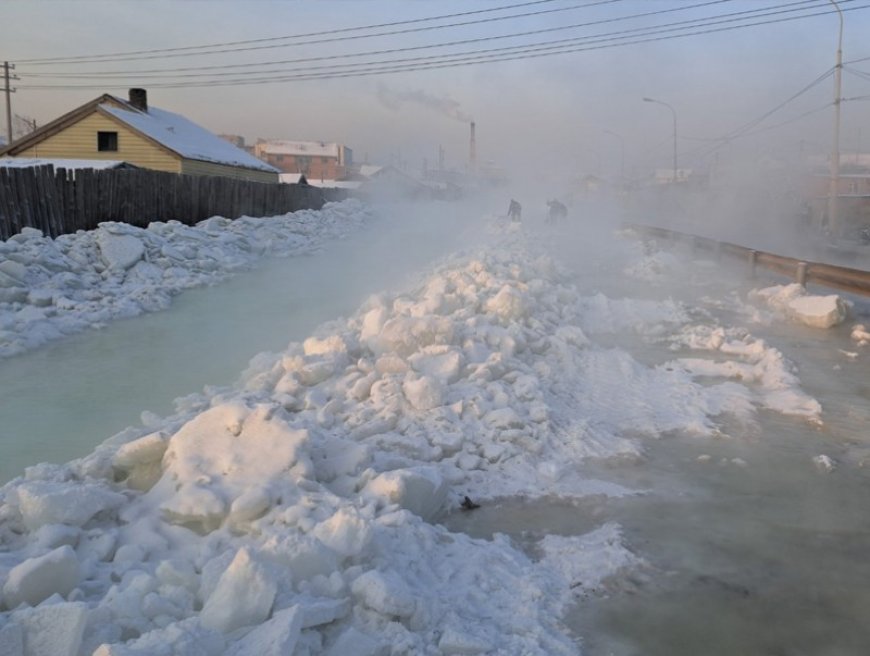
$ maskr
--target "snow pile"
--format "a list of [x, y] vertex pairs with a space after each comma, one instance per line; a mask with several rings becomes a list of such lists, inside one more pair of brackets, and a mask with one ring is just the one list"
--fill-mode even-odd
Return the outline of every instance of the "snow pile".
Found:
[[742, 414], [733, 404], [731, 409], [734, 414], [748, 419], [746, 404], [750, 403], [784, 414], [802, 417], [814, 423], [821, 423], [821, 404], [800, 389], [800, 382], [791, 365], [779, 350], [768, 346], [763, 340], [753, 337], [741, 329], [704, 326], [686, 326], [680, 334], [673, 336], [671, 340], [675, 348], [686, 347], [694, 350], [711, 352], [734, 359], [680, 358], [664, 366], [679, 369], [694, 377], [721, 377], [741, 382], [723, 384], [716, 386], [730, 393], [723, 394], [722, 401], [732, 404], [743, 402], [744, 406]]
[[629, 550], [622, 543], [622, 531], [618, 524], [609, 521], [601, 527], [585, 535], [573, 536], [547, 535], [540, 541], [538, 548], [544, 553], [541, 562], [560, 573], [561, 577], [567, 581], [574, 595], [583, 597], [603, 593], [606, 580], [623, 571], [634, 571], [647, 565], [644, 561]]
[[812, 458], [813, 463], [820, 472], [829, 473], [836, 469], [836, 462], [828, 456], [824, 454], [821, 454]]
[[870, 344], [870, 333], [863, 324], [857, 324], [853, 326], [850, 335], [851, 339], [857, 342], [859, 346], [864, 346]]
[[[579, 479], [576, 464], [587, 458], [640, 454], [639, 439], [673, 431], [717, 435], [716, 417], [727, 414], [749, 421], [757, 405], [817, 416], [779, 353], [756, 339], [686, 327], [674, 347], [711, 351], [711, 359], [686, 358], [660, 366], [645, 366], [620, 349], [597, 346], [590, 336], [620, 325], [647, 335], [687, 324], [689, 314], [678, 305], [580, 296], [568, 273], [546, 258], [516, 243], [445, 262], [415, 289], [371, 297], [354, 317], [324, 325], [316, 334], [281, 353], [256, 356], [236, 388], [215, 388], [178, 400], [178, 413], [165, 419], [148, 415], [147, 426], [123, 430], [87, 457], [63, 466], [39, 465], [0, 490], [0, 583], [0, 648], [13, 655], [51, 653], [91, 656], [251, 654], [576, 654], [578, 649], [557, 621], [576, 588], [589, 593], [599, 588], [604, 577], [639, 565], [612, 524], [586, 536], [544, 539], [537, 546], [541, 559], [523, 553], [503, 535], [483, 542], [429, 522], [468, 496], [482, 503], [500, 496], [580, 496], [596, 483]], [[115, 266], [132, 258], [132, 242], [115, 244]], [[740, 379], [709, 386], [694, 379], [709, 375]], [[52, 631], [36, 636], [33, 627], [51, 623]], [[720, 364], [722, 353], [739, 360]]]
[[805, 287], [797, 283], [786, 285], [779, 285], [761, 289], [751, 290], [749, 294], [749, 300], [763, 303], [794, 320], [812, 327], [823, 328], [829, 328], [839, 324], [847, 317], [850, 305], [849, 301], [843, 299], [838, 295], [817, 296], [807, 294]]
[[214, 283], [237, 271], [248, 268], [265, 255], [285, 255], [309, 252], [327, 240], [342, 237], [369, 220], [369, 211], [357, 200], [328, 204], [320, 211], [305, 210], [271, 218], [245, 217], [232, 221], [217, 216], [190, 227], [177, 222], [154, 222], [144, 229], [121, 223], [106, 222], [95, 230], [60, 236], [53, 240], [28, 227], [0, 244], [0, 357], [11, 355], [63, 336], [102, 325], [110, 320], [167, 308], [172, 296], [188, 288]]

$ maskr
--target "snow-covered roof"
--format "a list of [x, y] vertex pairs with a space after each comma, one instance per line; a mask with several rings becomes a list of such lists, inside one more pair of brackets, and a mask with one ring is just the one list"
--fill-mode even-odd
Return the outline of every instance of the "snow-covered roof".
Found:
[[64, 159], [48, 158], [34, 158], [4, 157], [0, 159], [0, 166], [11, 168], [26, 168], [49, 165], [55, 168], [74, 169], [89, 169], [100, 170], [118, 168], [129, 164], [123, 161], [117, 160]]
[[[100, 108], [139, 132], [147, 136], [186, 159], [204, 161], [272, 172], [278, 172], [275, 168], [180, 115], [150, 106], [147, 112], [130, 109], [124, 109], [103, 103]], [[124, 100], [116, 99], [126, 107], [130, 107]]]
[[257, 148], [260, 152], [277, 155], [295, 155], [314, 156], [339, 157], [339, 144], [333, 143], [292, 141], [279, 140], [270, 140], [258, 144]]

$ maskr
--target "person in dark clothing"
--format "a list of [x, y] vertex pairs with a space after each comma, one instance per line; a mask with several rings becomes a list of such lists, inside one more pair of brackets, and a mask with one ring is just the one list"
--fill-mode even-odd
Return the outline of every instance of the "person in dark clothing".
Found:
[[522, 206], [515, 199], [511, 199], [508, 212], [508, 216], [510, 217], [513, 222], [519, 222], [521, 219]]
[[554, 199], [555, 200], [546, 201], [549, 209], [548, 214], [548, 223], [555, 223], [567, 217], [567, 207], [559, 201]]

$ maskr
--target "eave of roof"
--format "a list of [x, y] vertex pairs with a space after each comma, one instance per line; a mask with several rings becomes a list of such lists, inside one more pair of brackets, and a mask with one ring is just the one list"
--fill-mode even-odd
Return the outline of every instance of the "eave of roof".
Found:
[[116, 98], [108, 94], [104, 94], [78, 107], [50, 122], [38, 128], [34, 131], [0, 149], [0, 156], [13, 156], [18, 152], [25, 150], [49, 137], [54, 135], [96, 110], [99, 104], [109, 102], [118, 102]]

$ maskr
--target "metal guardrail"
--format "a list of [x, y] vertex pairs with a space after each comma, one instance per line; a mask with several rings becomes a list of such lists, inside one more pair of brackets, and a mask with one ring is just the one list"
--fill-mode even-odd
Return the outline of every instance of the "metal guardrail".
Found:
[[626, 224], [627, 227], [649, 236], [689, 245], [694, 249], [707, 250], [718, 255], [722, 254], [746, 260], [752, 274], [760, 267], [788, 277], [803, 285], [810, 283], [870, 297], [870, 271], [856, 269], [787, 257], [705, 237], [656, 227], [637, 224]]

